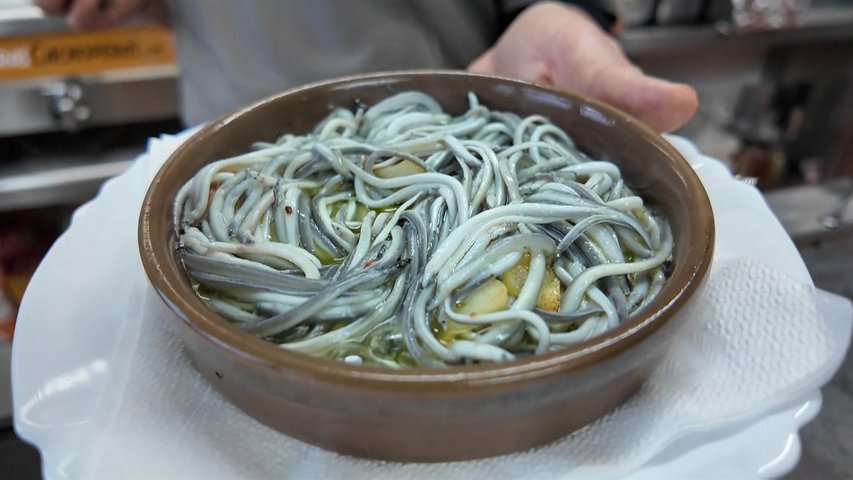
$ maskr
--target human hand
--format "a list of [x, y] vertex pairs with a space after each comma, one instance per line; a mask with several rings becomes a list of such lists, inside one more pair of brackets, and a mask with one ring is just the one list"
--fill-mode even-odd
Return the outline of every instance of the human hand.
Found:
[[141, 13], [155, 21], [162, 22], [164, 10], [161, 2], [150, 0], [34, 0], [34, 3], [49, 15], [65, 15], [68, 25], [73, 29], [78, 30], [102, 28], [113, 26], [133, 15]]
[[471, 72], [505, 75], [545, 84], [558, 88], [572, 89], [608, 103], [633, 115], [660, 132], [671, 131], [685, 124], [694, 114], [698, 105], [697, 94], [692, 87], [647, 76], [627, 59], [619, 45], [584, 12], [576, 7], [550, 2], [542, 2], [533, 5], [520, 14], [494, 45], [468, 67]]

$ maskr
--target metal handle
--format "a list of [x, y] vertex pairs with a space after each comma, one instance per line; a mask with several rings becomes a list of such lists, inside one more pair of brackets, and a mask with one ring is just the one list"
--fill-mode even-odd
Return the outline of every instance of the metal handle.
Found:
[[830, 213], [821, 217], [820, 222], [826, 229], [833, 230], [837, 228], [841, 225], [842, 219], [848, 205], [850, 205], [853, 200], [853, 188], [851, 188], [841, 200], [837, 207]]
[[84, 101], [84, 89], [82, 85], [74, 81], [68, 80], [48, 84], [44, 89], [43, 93], [50, 98], [50, 110], [53, 117], [64, 130], [73, 131], [79, 129], [80, 125], [91, 117], [91, 111]]

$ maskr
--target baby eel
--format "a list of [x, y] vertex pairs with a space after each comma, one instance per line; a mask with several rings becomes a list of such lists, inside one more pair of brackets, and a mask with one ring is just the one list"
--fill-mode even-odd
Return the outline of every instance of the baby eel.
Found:
[[371, 364], [388, 368], [431, 367], [503, 362], [576, 344], [614, 328], [650, 303], [664, 286], [674, 242], [670, 226], [633, 191], [616, 164], [584, 154], [565, 131], [545, 117], [492, 110], [469, 92], [469, 108], [457, 116], [444, 111], [438, 101], [422, 92], [400, 92], [370, 106], [336, 107], [307, 134], [285, 133], [274, 141], [255, 142], [249, 152], [211, 162], [183, 185], [174, 199], [172, 213], [179, 257], [199, 296], [216, 312], [234, 325], [288, 350], [340, 360], [354, 365]]

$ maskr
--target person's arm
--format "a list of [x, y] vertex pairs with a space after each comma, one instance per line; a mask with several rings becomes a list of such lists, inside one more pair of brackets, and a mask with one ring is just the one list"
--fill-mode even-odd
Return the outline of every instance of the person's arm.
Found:
[[658, 131], [671, 131], [681, 126], [691, 118], [698, 106], [697, 94], [692, 87], [647, 76], [627, 59], [618, 43], [585, 11], [579, 7], [562, 3], [545, 1], [533, 4], [520, 13], [491, 48], [469, 65], [468, 71], [510, 76], [583, 93], [611, 104], [639, 118]]

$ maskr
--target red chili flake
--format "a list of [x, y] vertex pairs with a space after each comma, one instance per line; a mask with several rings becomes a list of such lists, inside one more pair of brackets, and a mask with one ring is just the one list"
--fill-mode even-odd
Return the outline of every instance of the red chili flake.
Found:
[[293, 210], [291, 206], [287, 205], [289, 206], [285, 206], [285, 213], [289, 215], [292, 214]]
[[364, 268], [367, 268], [371, 266], [375, 263], [375, 260], [373, 259], [369, 259], [371, 260], [366, 261], [364, 265]]

